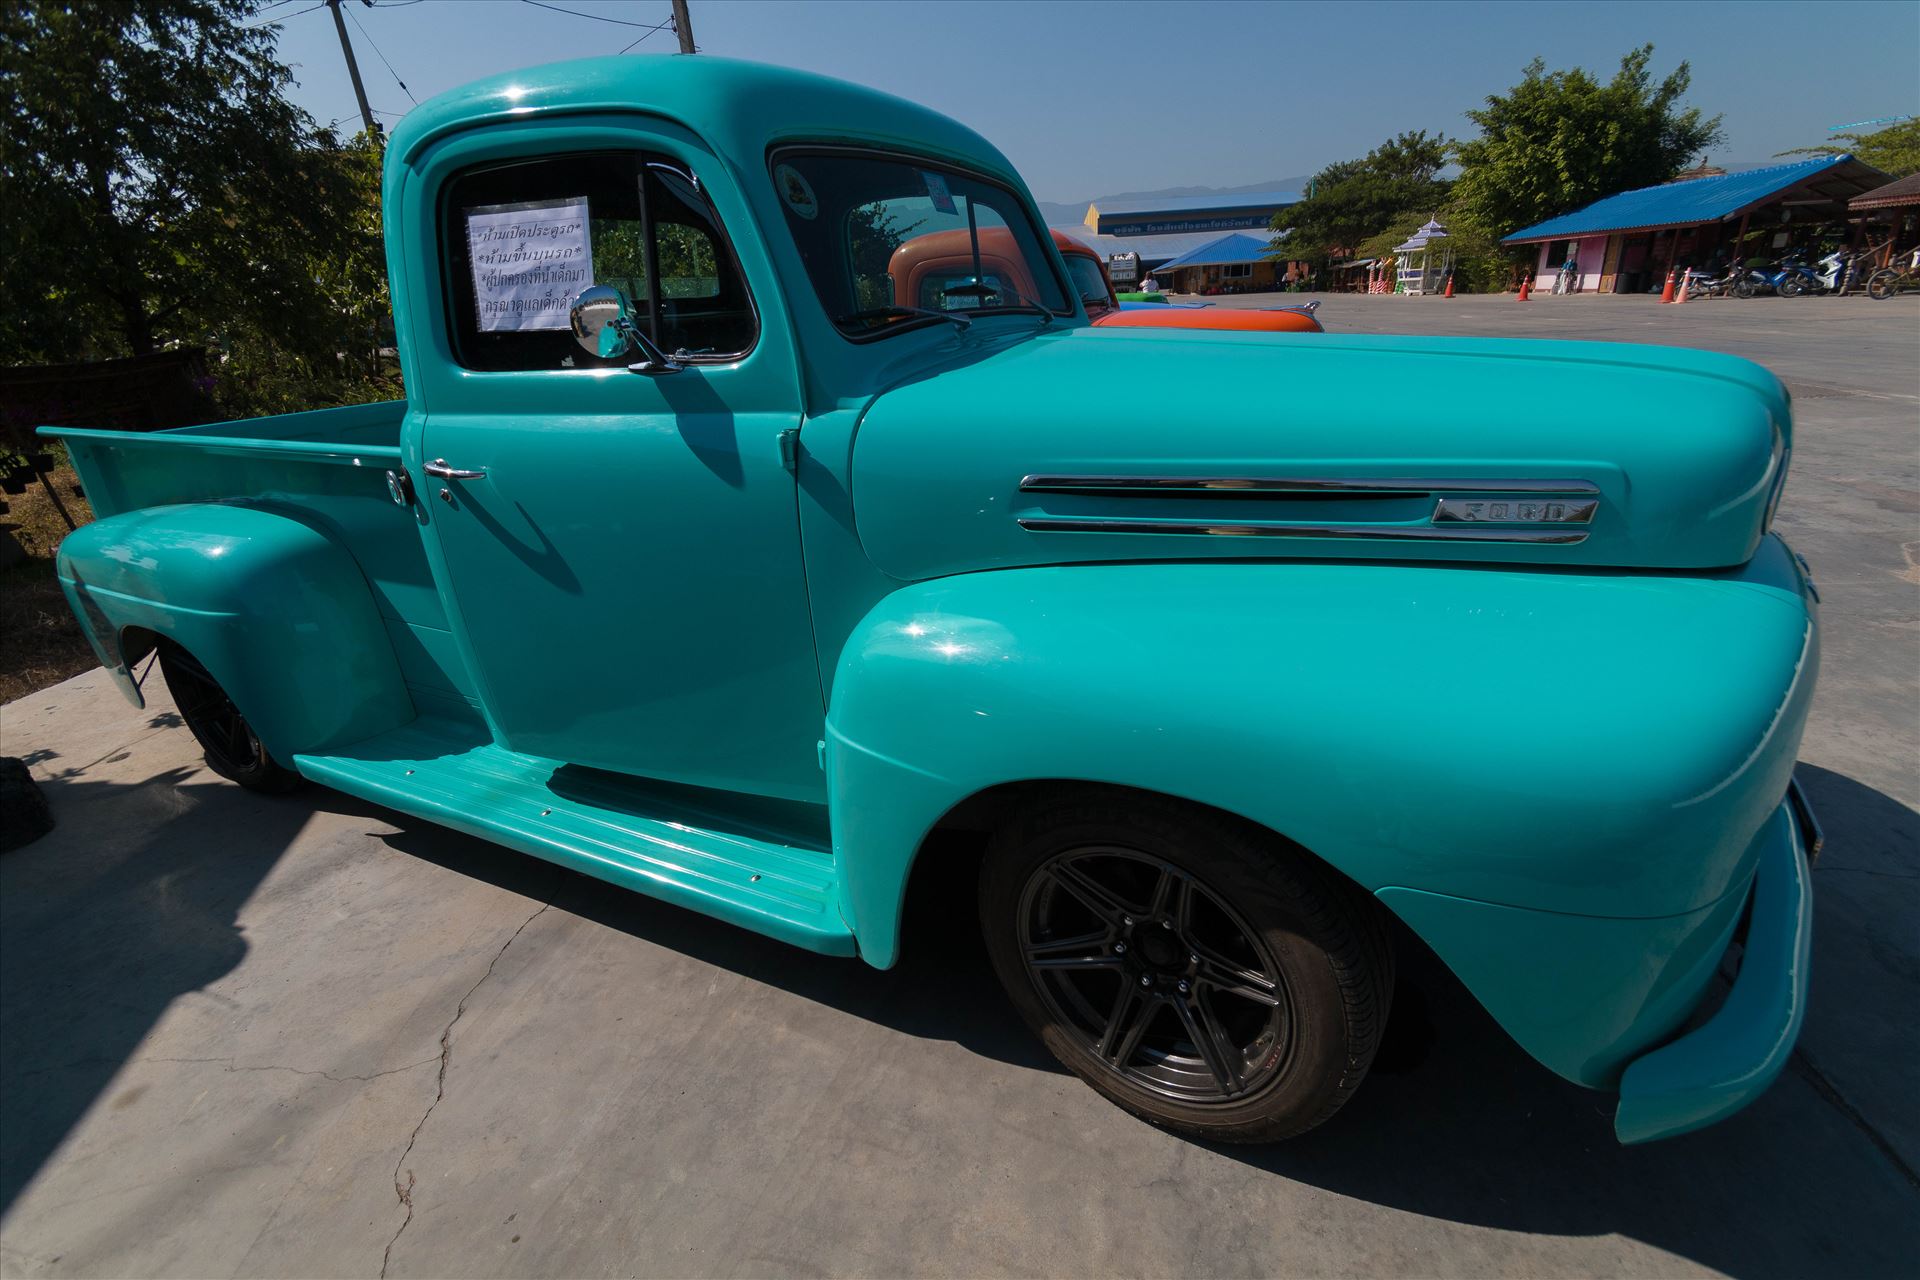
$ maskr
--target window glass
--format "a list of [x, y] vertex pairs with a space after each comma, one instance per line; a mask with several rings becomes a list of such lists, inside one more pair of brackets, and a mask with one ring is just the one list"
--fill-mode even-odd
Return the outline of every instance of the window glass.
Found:
[[668, 352], [689, 357], [737, 355], [751, 346], [757, 329], [751, 303], [725, 240], [701, 195], [684, 176], [631, 153], [603, 153], [527, 161], [468, 172], [448, 184], [443, 227], [446, 270], [455, 349], [462, 365], [486, 371], [624, 366], [632, 357], [600, 358], [581, 349], [570, 330], [570, 306], [581, 291], [595, 284], [612, 285], [628, 297], [634, 321]]
[[1103, 308], [1110, 305], [1107, 281], [1098, 262], [1075, 254], [1064, 254], [1064, 260], [1083, 304], [1091, 308]]
[[1019, 200], [1006, 188], [940, 164], [867, 153], [785, 151], [773, 156], [772, 177], [809, 279], [831, 319], [846, 336], [861, 338], [933, 322], [923, 312], [1071, 314], [1067, 293]]

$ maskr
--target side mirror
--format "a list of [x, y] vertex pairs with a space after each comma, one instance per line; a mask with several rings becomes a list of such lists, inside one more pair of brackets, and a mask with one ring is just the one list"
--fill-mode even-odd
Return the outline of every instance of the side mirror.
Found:
[[579, 294], [570, 308], [570, 322], [576, 340], [588, 353], [602, 359], [616, 359], [637, 351], [642, 358], [628, 366], [631, 371], [652, 374], [677, 372], [685, 366], [668, 356], [632, 321], [628, 301], [618, 288], [606, 285], [593, 285]]

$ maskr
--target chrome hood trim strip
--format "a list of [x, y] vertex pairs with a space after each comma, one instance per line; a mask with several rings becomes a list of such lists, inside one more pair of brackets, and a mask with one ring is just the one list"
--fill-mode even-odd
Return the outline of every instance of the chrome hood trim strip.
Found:
[[1024, 517], [1017, 520], [1021, 528], [1034, 532], [1105, 533], [1320, 539], [1409, 540], [1423, 541], [1571, 545], [1586, 541], [1587, 532], [1557, 529], [1485, 528], [1468, 525], [1338, 525], [1225, 523], [1205, 520], [1148, 520], [1089, 518]]
[[1453, 493], [1599, 495], [1596, 484], [1582, 479], [1436, 477], [1282, 477], [1057, 475], [1040, 474], [1023, 476], [1020, 485], [1021, 492], [1064, 492], [1153, 493], [1180, 491], [1263, 494], [1268, 493]]

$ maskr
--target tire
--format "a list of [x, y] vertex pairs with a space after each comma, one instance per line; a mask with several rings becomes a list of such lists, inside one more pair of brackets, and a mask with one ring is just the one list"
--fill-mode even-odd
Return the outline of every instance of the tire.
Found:
[[982, 927], [995, 970], [1019, 1013], [1059, 1061], [1107, 1099], [1150, 1123], [1195, 1139], [1243, 1143], [1277, 1141], [1303, 1133], [1330, 1118], [1361, 1083], [1380, 1043], [1393, 989], [1394, 962], [1381, 907], [1287, 840], [1229, 816], [1155, 796], [1080, 788], [1052, 796], [1013, 816], [991, 839], [979, 884]]
[[208, 767], [218, 774], [248, 789], [269, 794], [284, 794], [304, 785], [304, 778], [273, 760], [231, 699], [195, 657], [174, 642], [163, 639], [158, 644], [158, 664], [184, 721], [202, 748]]
[[1807, 285], [1804, 280], [1794, 276], [1788, 276], [1782, 280], [1778, 288], [1779, 295], [1784, 298], [1793, 298], [1801, 296], [1807, 291]]
[[1755, 287], [1752, 281], [1743, 279], [1734, 283], [1731, 287], [1731, 292], [1735, 297], [1743, 299], [1752, 299], [1755, 295]]
[[1885, 300], [1893, 296], [1895, 291], [1893, 286], [1898, 274], [1890, 268], [1883, 268], [1874, 272], [1867, 280], [1865, 288], [1868, 297], [1875, 300]]

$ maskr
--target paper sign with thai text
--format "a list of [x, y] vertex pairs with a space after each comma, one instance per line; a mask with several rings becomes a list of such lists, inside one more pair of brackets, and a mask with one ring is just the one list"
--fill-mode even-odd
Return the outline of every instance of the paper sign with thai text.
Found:
[[478, 207], [465, 210], [475, 299], [477, 329], [482, 332], [567, 330], [572, 300], [593, 283], [588, 198], [578, 198]]

